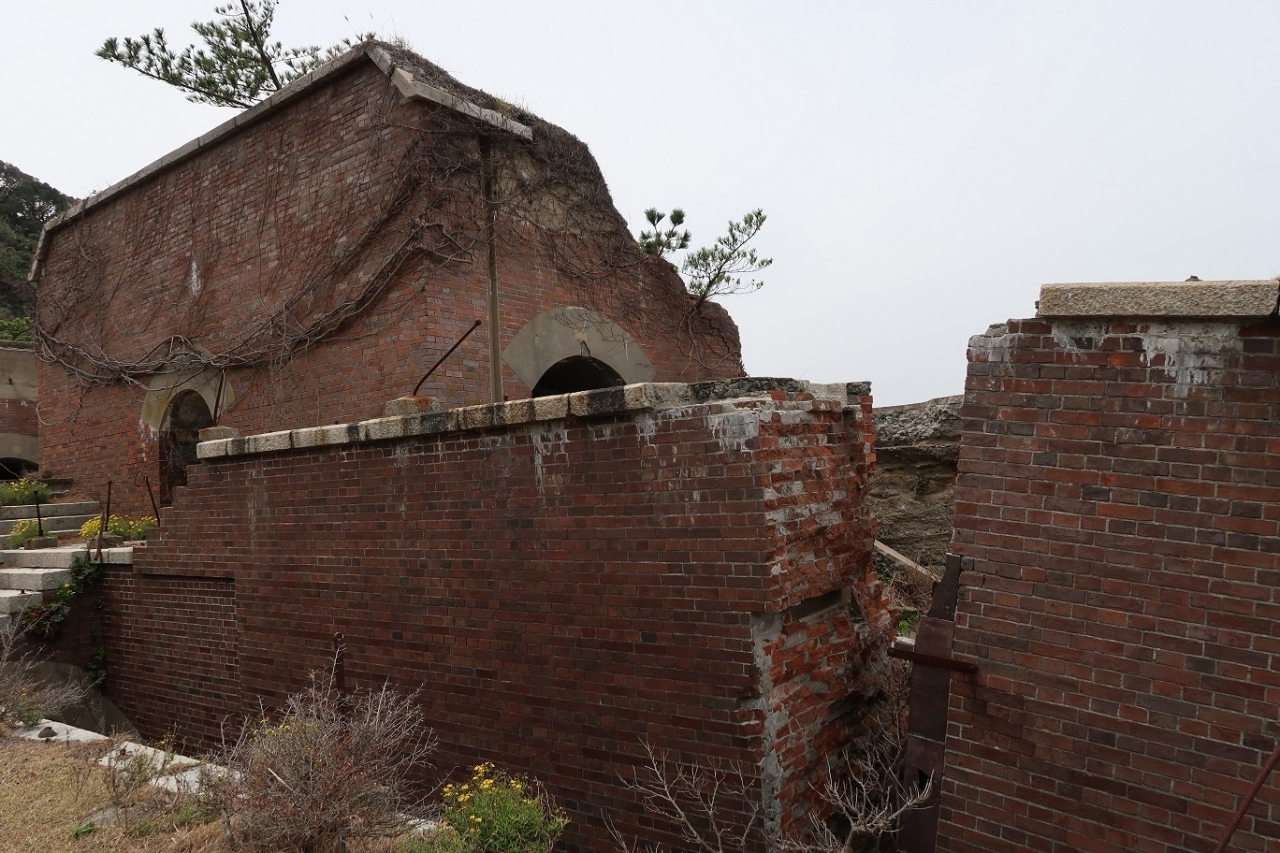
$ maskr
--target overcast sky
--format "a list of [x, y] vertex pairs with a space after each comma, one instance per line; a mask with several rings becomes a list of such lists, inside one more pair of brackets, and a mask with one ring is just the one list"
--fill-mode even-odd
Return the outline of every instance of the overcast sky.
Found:
[[[823, 381], [871, 380], [878, 405], [903, 403], [962, 392], [967, 338], [1011, 317], [1032, 316], [1040, 283], [1066, 281], [1268, 278], [1280, 273], [1280, 2], [776, 2], [442, 2], [395, 0], [281, 0], [274, 34], [288, 45], [331, 42], [368, 30], [399, 37], [466, 83], [527, 107], [585, 140], [599, 161], [619, 209], [636, 228], [648, 206], [685, 208], [696, 246], [713, 241], [731, 219], [759, 206], [769, 217], [757, 247], [775, 260], [762, 291], [724, 300], [740, 327], [748, 372]], [[229, 110], [189, 103], [176, 91], [92, 56], [102, 39], [165, 27], [173, 44], [186, 45], [191, 21], [209, 19], [217, 0], [8, 0], [0, 13], [0, 158], [78, 197], [110, 185], [231, 116]]]

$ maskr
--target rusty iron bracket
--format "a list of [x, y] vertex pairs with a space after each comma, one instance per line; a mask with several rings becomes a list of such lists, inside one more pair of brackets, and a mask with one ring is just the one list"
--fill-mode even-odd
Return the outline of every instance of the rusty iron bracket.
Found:
[[889, 656], [925, 665], [943, 668], [961, 672], [969, 673], [978, 672], [978, 667], [972, 663], [951, 658], [919, 652], [909, 649], [894, 646], [889, 649]]
[[427, 372], [419, 381], [415, 387], [411, 396], [417, 396], [420, 389], [423, 384], [458, 347], [481, 325], [481, 320], [477, 319], [473, 324], [453, 345]]

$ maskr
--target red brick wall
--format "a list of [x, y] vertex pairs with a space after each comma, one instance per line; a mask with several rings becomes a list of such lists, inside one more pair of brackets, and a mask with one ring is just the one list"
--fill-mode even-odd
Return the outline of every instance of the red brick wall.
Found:
[[[485, 252], [469, 219], [452, 262], [439, 265], [444, 237], [430, 224], [475, 201], [478, 174], [451, 188], [456, 200], [441, 207], [442, 190], [424, 185], [377, 230], [357, 264], [331, 281], [321, 276], [380, 219], [424, 145], [474, 157], [475, 133], [441, 134], [441, 109], [403, 100], [384, 74], [367, 62], [236, 134], [92, 209], [50, 235], [39, 282], [41, 330], [47, 336], [128, 364], [168, 352], [181, 340], [210, 354], [230, 353], [294, 296], [309, 294], [291, 309], [292, 323], [304, 324], [355, 292], [421, 223], [428, 223], [420, 242], [435, 252], [411, 254], [377, 302], [341, 332], [283, 362], [226, 374], [238, 401], [221, 420], [247, 433], [377, 417], [386, 401], [410, 393], [427, 368], [479, 318], [486, 322], [421, 389], [451, 406], [489, 402]], [[599, 265], [602, 256], [630, 238], [598, 179], [605, 203], [597, 232], [575, 236], [558, 230], [554, 211], [540, 224], [502, 215], [497, 232], [503, 346], [532, 318], [554, 307], [573, 305], [597, 310], [626, 329], [655, 365], [658, 381], [694, 381], [742, 374], [736, 327], [719, 306], [710, 306], [707, 318], [683, 325], [689, 301], [671, 265], [630, 252], [624, 265]], [[84, 384], [56, 363], [41, 364], [42, 464], [49, 473], [71, 476], [93, 491], [114, 479], [120, 510], [149, 511], [142, 478], [159, 476], [156, 435], [139, 421], [144, 391], [134, 383]], [[495, 156], [516, 174], [529, 167], [523, 143], [513, 138], [495, 146]], [[530, 392], [509, 369], [503, 369], [506, 394], [514, 400]], [[575, 140], [562, 146], [589, 171], [595, 168], [585, 148]], [[535, 141], [566, 139], [564, 132], [539, 126]], [[556, 197], [544, 207], [578, 203]], [[583, 275], [568, 273], [568, 256]]]
[[[1280, 603], [1280, 324], [1061, 322], [1021, 320], [971, 341], [953, 550], [977, 561], [962, 579], [954, 651], [978, 662], [976, 680], [954, 680], [939, 849], [955, 851], [1210, 851], [1280, 735], [1276, 626]], [[1272, 778], [1234, 841], [1232, 850], [1280, 850], [1280, 786]]]
[[39, 433], [39, 427], [37, 415], [37, 405], [35, 400], [0, 399], [0, 433], [6, 433], [24, 436], [38, 437]]
[[[444, 772], [485, 759], [531, 772], [545, 781], [571, 814], [570, 849], [607, 849], [606, 813], [628, 834], [669, 842], [615, 776], [638, 762], [644, 740], [682, 760], [733, 759], [745, 762], [770, 823], [788, 825], [803, 815], [824, 756], [849, 737], [858, 697], [875, 691], [871, 673], [884, 662], [884, 648], [875, 644], [889, 618], [871, 568], [872, 524], [862, 499], [870, 467], [870, 398], [789, 382], [749, 380], [673, 390], [669, 404], [634, 406], [609, 390], [576, 395], [590, 416], [428, 432], [414, 437], [209, 459], [193, 468], [189, 486], [163, 518], [163, 536], [135, 554], [134, 576], [111, 575], [111, 629], [112, 695], [149, 735], [171, 723], [207, 739], [217, 717], [279, 701], [330, 660], [333, 632], [346, 635], [348, 682], [423, 687], [423, 705], [441, 740], [437, 766]], [[476, 426], [518, 421], [516, 404], [471, 410], [465, 417]], [[744, 803], [729, 801], [726, 815], [740, 814]]]

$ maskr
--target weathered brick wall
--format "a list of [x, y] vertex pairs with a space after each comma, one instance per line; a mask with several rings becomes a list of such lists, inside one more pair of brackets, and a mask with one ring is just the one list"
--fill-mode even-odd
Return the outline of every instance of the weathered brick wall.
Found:
[[[106, 354], [111, 365], [127, 366], [185, 348], [226, 355], [226, 381], [237, 399], [220, 421], [248, 433], [377, 417], [386, 401], [410, 393], [429, 366], [479, 318], [486, 322], [421, 389], [451, 407], [489, 402], [486, 252], [473, 222], [452, 223], [450, 211], [474, 203], [480, 176], [471, 175], [478, 131], [461, 132], [441, 108], [404, 100], [385, 74], [366, 61], [222, 141], [116, 195], [48, 235], [39, 281], [41, 327], [53, 352]], [[557, 186], [544, 207], [606, 204], [594, 233], [560, 229], [554, 212], [505, 211], [497, 218], [496, 239], [503, 346], [531, 319], [556, 306], [581, 306], [598, 311], [621, 326], [648, 355], [659, 381], [698, 381], [742, 374], [736, 326], [715, 304], [702, 319], [684, 322], [690, 301], [670, 263], [641, 256], [631, 243], [624, 263], [617, 262], [618, 241], [631, 242], [586, 148], [559, 129], [539, 126], [534, 146], [559, 144], [577, 167], [596, 176], [601, 199], [579, 200], [573, 187]], [[42, 465], [49, 473], [73, 477], [92, 492], [114, 479], [116, 504], [125, 512], [150, 512], [142, 478], [159, 479], [156, 429], [140, 422], [145, 389], [131, 382], [85, 383], [58, 364], [41, 364]], [[388, 289], [357, 318], [320, 344], [252, 369], [236, 369], [237, 358], [293, 327], [304, 325], [355, 292], [404, 246], [417, 247], [396, 269]], [[462, 176], [446, 189], [411, 182], [426, 147], [456, 153]], [[498, 167], [524, 175], [528, 147], [515, 138], [494, 144]], [[531, 390], [504, 367], [506, 396], [524, 398]], [[350, 269], [328, 276], [355, 244], [364, 247]], [[252, 338], [286, 304], [290, 314], [259, 339]], [[407, 186], [410, 200], [391, 204]]]
[[[111, 573], [110, 616], [111, 694], [148, 735], [176, 723], [182, 733], [210, 740], [221, 717], [279, 702], [330, 661], [333, 633], [346, 635], [348, 682], [423, 687], [423, 705], [441, 740], [437, 766], [445, 772], [486, 759], [538, 775], [571, 812], [570, 850], [610, 850], [605, 814], [629, 835], [670, 842], [615, 775], [638, 764], [645, 740], [680, 760], [740, 760], [750, 769], [752, 794], [772, 826], [788, 826], [805, 815], [816, 773], [857, 723], [857, 701], [875, 691], [890, 616], [870, 568], [873, 530], [863, 497], [872, 461], [870, 399], [865, 386], [813, 386], [775, 379], [698, 385], [648, 385], [211, 443], [191, 482], [163, 518], [162, 537], [136, 552], [132, 575]], [[741, 816], [747, 804], [730, 799], [724, 813]]]
[[[980, 673], [972, 680], [954, 678], [939, 849], [954, 851], [1210, 851], [1280, 735], [1276, 626], [1280, 603], [1280, 325], [1274, 319], [1245, 327], [1228, 321], [1014, 320], [971, 341], [953, 550], [977, 562], [963, 577], [955, 636], [955, 653], [976, 660]], [[1231, 850], [1280, 850], [1280, 788], [1273, 779], [1264, 789]]]

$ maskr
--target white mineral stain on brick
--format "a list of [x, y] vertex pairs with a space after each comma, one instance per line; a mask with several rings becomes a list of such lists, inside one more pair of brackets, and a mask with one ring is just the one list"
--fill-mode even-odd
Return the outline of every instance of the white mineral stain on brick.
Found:
[[1136, 337], [1142, 342], [1142, 361], [1150, 367], [1164, 370], [1172, 379], [1174, 397], [1185, 398], [1192, 386], [1211, 384], [1218, 372], [1226, 368], [1228, 355], [1240, 352], [1239, 325], [1226, 323], [1150, 323], [1139, 326], [1137, 332], [1118, 335], [1109, 331], [1108, 324], [1095, 322], [1056, 322], [1053, 327], [1053, 337], [1057, 346], [1067, 352], [1078, 353], [1087, 351], [1077, 344], [1081, 339], [1090, 339], [1095, 342], [1108, 337]]
[[553, 459], [558, 455], [565, 456], [568, 439], [567, 429], [563, 428], [540, 431], [535, 431], [532, 435], [532, 442], [534, 449], [534, 460], [535, 478], [540, 492], [544, 487], [544, 460], [549, 457]]
[[748, 449], [748, 443], [759, 436], [759, 415], [753, 410], [736, 409], [720, 414], [708, 414], [706, 421], [723, 452], [744, 451]]
[[1238, 326], [1225, 324], [1206, 324], [1188, 327], [1182, 324], [1177, 326], [1152, 324], [1139, 336], [1143, 343], [1144, 360], [1149, 364], [1153, 356], [1164, 356], [1164, 369], [1172, 376], [1175, 396], [1186, 397], [1191, 386], [1210, 384], [1219, 372], [1225, 369], [1228, 355], [1238, 352], [1241, 347]]

